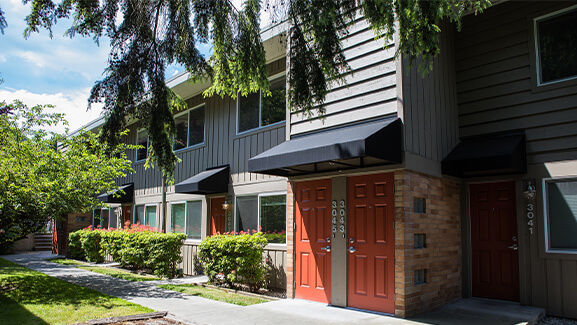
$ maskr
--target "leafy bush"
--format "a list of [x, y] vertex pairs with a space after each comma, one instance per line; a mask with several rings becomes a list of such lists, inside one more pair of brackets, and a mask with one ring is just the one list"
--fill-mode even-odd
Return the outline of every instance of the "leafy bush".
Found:
[[156, 275], [164, 277], [174, 277], [176, 273], [176, 267], [182, 261], [181, 250], [183, 242], [186, 238], [186, 234], [161, 233], [157, 230], [147, 226], [136, 225], [123, 229], [96, 229], [88, 228], [74, 232], [69, 235], [69, 257], [79, 259], [88, 259], [88, 261], [100, 263], [104, 261], [105, 252], [111, 255], [113, 259], [124, 267], [136, 269], [149, 269]]
[[80, 237], [82, 230], [78, 230], [80, 231], [76, 231], [69, 234], [69, 238], [67, 252], [67, 257], [78, 260], [86, 260], [86, 255], [83, 249], [82, 250], [82, 245], [80, 239]]
[[211, 282], [217, 284], [221, 284], [226, 283], [229, 287], [234, 288], [238, 284], [243, 284], [247, 285], [250, 291], [255, 292], [265, 285], [268, 271], [268, 267], [263, 258], [264, 247], [267, 245], [267, 240], [261, 232], [253, 235], [246, 234], [234, 235], [219, 235], [206, 238], [199, 246], [198, 256], [205, 269], [205, 273]]
[[263, 236], [267, 239], [268, 243], [286, 243], [286, 232], [282, 231], [284, 232], [278, 233], [264, 233]]

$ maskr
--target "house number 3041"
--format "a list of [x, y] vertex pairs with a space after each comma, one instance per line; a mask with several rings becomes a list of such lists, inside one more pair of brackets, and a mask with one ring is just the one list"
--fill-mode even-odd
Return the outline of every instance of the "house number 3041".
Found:
[[528, 223], [529, 228], [528, 228], [531, 235], [533, 234], [534, 218], [534, 204], [532, 203], [527, 203], [526, 210], [526, 215], [528, 219], [527, 225]]

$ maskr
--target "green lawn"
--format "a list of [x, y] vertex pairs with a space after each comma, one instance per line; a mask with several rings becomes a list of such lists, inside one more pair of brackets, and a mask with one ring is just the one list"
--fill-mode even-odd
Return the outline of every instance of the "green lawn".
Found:
[[185, 284], [183, 285], [159, 285], [159, 287], [170, 290], [214, 300], [244, 306], [252, 305], [271, 301], [269, 300], [234, 293], [230, 293], [222, 290], [200, 286], [192, 284]]
[[47, 259], [47, 261], [63, 265], [87, 265], [88, 263], [83, 262], [71, 259], [59, 258], [53, 258], [51, 259]]
[[149, 281], [160, 280], [159, 278], [151, 275], [141, 275], [134, 273], [118, 269], [108, 267], [92, 266], [77, 266], [77, 268], [85, 269], [86, 270], [103, 274], [122, 279], [130, 281]]
[[153, 312], [153, 310], [113, 297], [54, 278], [39, 272], [31, 270], [0, 258], [0, 324], [69, 324], [92, 319]]

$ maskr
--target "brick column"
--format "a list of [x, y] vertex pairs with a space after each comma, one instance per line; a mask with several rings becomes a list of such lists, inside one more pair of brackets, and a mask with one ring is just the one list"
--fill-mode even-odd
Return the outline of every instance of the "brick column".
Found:
[[293, 287], [294, 279], [294, 227], [295, 214], [294, 205], [294, 196], [293, 192], [294, 182], [287, 182], [287, 192], [286, 205], [287, 209], [286, 213], [287, 217], [287, 221], [286, 228], [287, 226], [286, 239], [287, 250], [286, 255], [286, 272], [287, 280], [286, 284], [287, 298], [294, 298], [294, 285]]

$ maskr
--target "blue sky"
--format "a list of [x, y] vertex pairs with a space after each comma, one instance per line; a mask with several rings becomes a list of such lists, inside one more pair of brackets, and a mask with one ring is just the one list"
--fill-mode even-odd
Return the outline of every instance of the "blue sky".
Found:
[[[87, 112], [87, 100], [91, 88], [95, 82], [102, 79], [110, 48], [108, 39], [100, 39], [100, 46], [96, 45], [91, 38], [76, 37], [72, 39], [63, 36], [65, 31], [70, 26], [70, 21], [59, 21], [53, 31], [53, 36], [51, 40], [48, 32], [44, 30], [33, 34], [28, 39], [24, 39], [23, 32], [26, 26], [24, 19], [30, 11], [30, 4], [24, 6], [21, 0], [3, 0], [1, 6], [6, 18], [8, 25], [4, 35], [0, 35], [0, 74], [4, 82], [0, 87], [0, 100], [10, 102], [16, 98], [31, 106], [37, 104], [52, 104], [57, 106], [54, 112], [65, 112], [70, 125], [71, 132], [101, 115], [101, 106], [95, 106]], [[167, 77], [177, 74], [182, 68], [171, 66], [167, 69]], [[204, 49], [208, 51], [208, 44]]]

